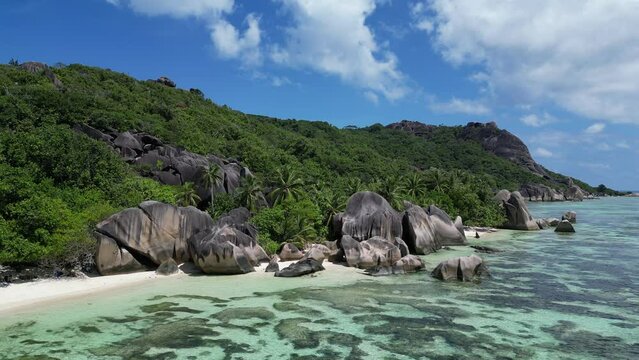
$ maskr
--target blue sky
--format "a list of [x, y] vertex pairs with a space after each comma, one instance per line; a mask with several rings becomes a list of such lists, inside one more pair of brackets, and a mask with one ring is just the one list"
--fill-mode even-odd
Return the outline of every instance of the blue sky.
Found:
[[0, 2], [0, 61], [32, 60], [50, 63], [79, 63], [109, 68], [142, 79], [168, 76], [183, 88], [197, 87], [218, 104], [226, 104], [241, 111], [278, 117], [328, 121], [337, 126], [385, 124], [407, 118], [431, 124], [460, 125], [472, 121], [493, 121], [525, 140], [535, 159], [548, 168], [596, 184], [603, 183], [618, 189], [639, 189], [639, 26], [639, 2], [596, 0], [535, 1], [519, 0], [431, 0], [425, 1], [367, 0], [270, 0], [256, 1], [222, 0], [7, 0]]

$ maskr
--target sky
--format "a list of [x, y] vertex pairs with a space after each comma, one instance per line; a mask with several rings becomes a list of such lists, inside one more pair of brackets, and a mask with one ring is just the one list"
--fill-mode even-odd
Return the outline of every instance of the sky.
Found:
[[535, 160], [548, 168], [595, 185], [602, 183], [615, 189], [639, 190], [639, 0], [405, 0], [4, 0], [0, 2], [0, 61], [39, 61], [51, 64], [77, 63], [108, 68], [143, 80], [167, 76], [183, 88], [198, 88], [214, 101], [244, 112], [284, 118], [328, 121], [336, 126], [386, 124], [405, 119], [438, 125], [463, 125], [470, 121], [493, 122], [520, 137], [528, 146]]

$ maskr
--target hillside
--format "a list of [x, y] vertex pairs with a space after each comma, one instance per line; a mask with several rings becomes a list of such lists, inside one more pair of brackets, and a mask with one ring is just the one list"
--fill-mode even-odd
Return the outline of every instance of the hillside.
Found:
[[[224, 167], [230, 164], [254, 175], [236, 179], [232, 189], [216, 191], [212, 212], [216, 214], [239, 205], [250, 207], [256, 214], [253, 221], [260, 227], [260, 238], [270, 250], [283, 240], [315, 238], [326, 236], [326, 223], [352, 193], [365, 189], [377, 191], [399, 208], [403, 199], [420, 204], [437, 204], [453, 216], [461, 215], [468, 224], [492, 225], [501, 222], [502, 216], [492, 200], [494, 191], [501, 188], [516, 190], [523, 184], [533, 183], [562, 188], [559, 175], [550, 173], [544, 178], [523, 165], [488, 150], [476, 138], [465, 136], [466, 127], [430, 127], [427, 139], [401, 129], [388, 128], [378, 124], [360, 129], [339, 129], [325, 122], [278, 119], [243, 113], [209, 100], [197, 89], [177, 89], [167, 78], [160, 81], [140, 81], [113, 71], [79, 65], [51, 67], [37, 63], [0, 65], [0, 198], [0, 263], [35, 262], [45, 260], [69, 262], [88, 253], [93, 243], [90, 230], [95, 223], [110, 214], [148, 199], [195, 204], [202, 208], [210, 208], [210, 197], [202, 193], [203, 182], [192, 175], [197, 189], [179, 173], [181, 180], [167, 181], [154, 170], [154, 164], [141, 164], [139, 159], [148, 149], [131, 153], [129, 148], [113, 145], [118, 135], [151, 136], [173, 153], [187, 153], [187, 158]], [[83, 127], [109, 135], [98, 141], [77, 130]], [[172, 166], [158, 170], [177, 172]]]

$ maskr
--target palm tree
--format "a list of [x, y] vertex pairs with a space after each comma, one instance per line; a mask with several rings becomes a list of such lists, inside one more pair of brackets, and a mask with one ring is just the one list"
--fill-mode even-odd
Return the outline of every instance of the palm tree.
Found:
[[432, 168], [427, 171], [428, 179], [429, 187], [430, 187], [439, 192], [443, 192], [443, 187], [446, 181], [446, 173], [440, 169], [436, 168]]
[[257, 179], [253, 176], [248, 176], [242, 180], [242, 184], [238, 192], [238, 197], [242, 205], [246, 206], [249, 210], [254, 212], [258, 209], [260, 201], [263, 198], [261, 185]]
[[346, 189], [347, 193], [349, 196], [353, 194], [363, 190], [365, 187], [360, 178], [349, 178], [346, 184]]
[[202, 174], [201, 180], [205, 187], [209, 190], [211, 199], [211, 210], [213, 213], [214, 205], [214, 196], [215, 190], [219, 185], [223, 183], [224, 178], [224, 174], [220, 166], [216, 164], [211, 164], [205, 168]]
[[398, 177], [394, 176], [389, 176], [379, 181], [379, 185], [378, 190], [379, 194], [387, 200], [393, 207], [397, 209], [401, 208], [401, 194], [403, 187]]
[[198, 196], [193, 184], [194, 183], [188, 182], [181, 186], [179, 191], [176, 195], [176, 201], [178, 205], [183, 206], [196, 206], [200, 202], [201, 198]]
[[424, 179], [422, 175], [417, 173], [413, 173], [412, 176], [408, 176], [404, 178], [404, 189], [408, 195], [415, 199], [419, 198], [421, 196], [425, 193], [425, 183]]
[[283, 240], [287, 242], [291, 242], [296, 243], [305, 244], [307, 239], [316, 237], [315, 230], [312, 225], [307, 222], [307, 220], [300, 216], [294, 216], [286, 219], [283, 225]]
[[334, 216], [338, 213], [343, 211], [346, 205], [346, 201], [345, 197], [339, 194], [333, 192], [329, 192], [324, 194], [318, 198], [318, 205], [322, 211], [327, 227], [332, 221]]
[[273, 200], [273, 204], [278, 204], [283, 201], [290, 198], [297, 199], [303, 194], [304, 181], [298, 176], [296, 172], [289, 167], [278, 169], [276, 183], [274, 188], [269, 195]]

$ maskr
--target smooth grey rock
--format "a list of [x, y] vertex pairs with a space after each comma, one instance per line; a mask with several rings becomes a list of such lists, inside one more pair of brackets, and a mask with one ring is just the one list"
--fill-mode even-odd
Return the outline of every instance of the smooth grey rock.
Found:
[[148, 269], [146, 267], [135, 259], [126, 248], [121, 248], [114, 239], [100, 233], [96, 233], [95, 235], [97, 239], [97, 248], [95, 258], [96, 267], [100, 275], [109, 275], [144, 271]]
[[540, 228], [536, 221], [534, 220], [529, 211], [526, 203], [523, 197], [516, 191], [511, 193], [507, 190], [500, 190], [497, 194], [494, 199], [499, 203], [504, 210], [507, 220], [502, 226], [504, 228], [518, 230], [539, 230]]
[[130, 149], [140, 153], [142, 152], [143, 148], [142, 144], [128, 131], [117, 136], [113, 142], [114, 145], [122, 149]]
[[294, 244], [290, 243], [285, 243], [278, 249], [277, 254], [281, 261], [291, 261], [300, 260], [304, 255]]
[[448, 281], [448, 280], [471, 281], [475, 279], [482, 274], [488, 272], [481, 258], [475, 255], [460, 257], [447, 260], [440, 263], [432, 272], [432, 276], [440, 280]]
[[545, 185], [539, 184], [527, 184], [521, 186], [519, 190], [520, 194], [528, 201], [542, 201], [546, 202], [557, 201], [564, 201], [566, 197], [562, 193]]
[[390, 266], [401, 258], [401, 252], [398, 247], [380, 237], [374, 237], [364, 241], [358, 242], [348, 235], [344, 235], [340, 242], [341, 248], [343, 249], [348, 266], [366, 269], [378, 266]]
[[557, 226], [555, 229], [555, 232], [568, 233], [573, 233], [576, 231], [575, 230], [572, 224], [567, 220], [562, 220]]
[[441, 246], [448, 246], [465, 245], [467, 242], [463, 228], [461, 217], [457, 220], [459, 224], [455, 224], [447, 213], [434, 205], [430, 205], [426, 210], [426, 211], [430, 218], [433, 227], [436, 240]]
[[423, 208], [410, 204], [404, 212], [403, 221], [403, 237], [411, 253], [420, 254], [425, 255], [436, 251], [441, 248], [441, 244], [438, 243], [434, 233], [434, 228], [429, 216]]
[[266, 266], [265, 272], [278, 272], [279, 270], [279, 266], [278, 261], [279, 263], [279, 257], [276, 255], [274, 255], [271, 259], [267, 267]]
[[335, 238], [340, 238], [344, 235], [347, 235], [358, 241], [363, 241], [378, 236], [390, 241], [397, 237], [402, 237], [402, 221], [401, 217], [390, 205], [383, 197], [373, 192], [364, 191], [356, 193], [351, 196], [348, 201], [345, 212], [336, 215], [333, 220], [333, 228]]
[[325, 260], [326, 256], [325, 254], [320, 248], [316, 247], [312, 247], [305, 253], [302, 259], [307, 259], [311, 258], [316, 260], [321, 263]]
[[548, 225], [552, 227], [556, 227], [559, 223], [562, 220], [560, 220], [556, 218], [546, 218], [545, 220]]
[[163, 76], [159, 78], [155, 81], [157, 82], [168, 87], [175, 88], [176, 86], [175, 82], [168, 78], [168, 77]]
[[178, 264], [172, 259], [168, 259], [160, 264], [158, 268], [156, 270], [156, 274], [161, 275], [166, 275], [164, 276], [176, 274], [179, 272]]
[[322, 263], [312, 258], [308, 258], [299, 261], [275, 273], [275, 277], [296, 277], [305, 275], [325, 270], [325, 269], [322, 265]]
[[577, 221], [577, 215], [575, 211], [568, 211], [562, 216], [562, 220], [567, 220], [572, 223], [576, 223]]

